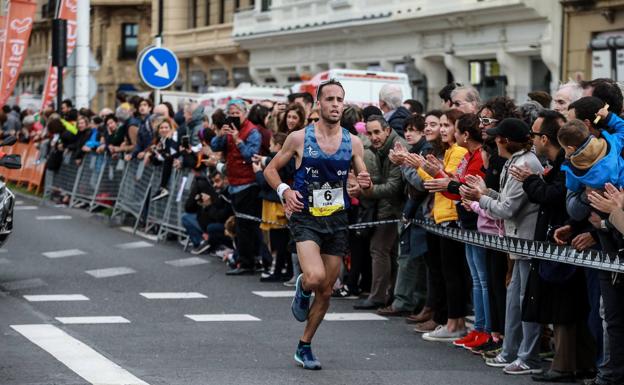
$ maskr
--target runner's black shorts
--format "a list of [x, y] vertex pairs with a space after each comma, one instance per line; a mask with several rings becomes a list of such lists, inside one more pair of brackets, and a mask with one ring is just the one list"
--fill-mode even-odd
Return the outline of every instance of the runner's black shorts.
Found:
[[319, 245], [321, 254], [332, 255], [342, 257], [346, 256], [349, 245], [348, 220], [347, 210], [344, 210], [338, 213], [323, 217], [316, 217], [306, 213], [293, 213], [289, 220], [289, 228], [295, 242], [312, 241]]

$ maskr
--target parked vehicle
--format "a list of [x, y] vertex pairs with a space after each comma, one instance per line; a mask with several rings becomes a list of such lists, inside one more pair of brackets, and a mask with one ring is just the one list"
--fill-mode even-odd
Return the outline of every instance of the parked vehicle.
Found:
[[298, 89], [294, 92], [310, 92], [315, 98], [318, 87], [321, 83], [330, 79], [334, 79], [340, 82], [343, 86], [345, 90], [345, 102], [362, 106], [373, 105], [378, 105], [379, 99], [379, 92], [383, 85], [388, 84], [395, 84], [401, 87], [404, 99], [408, 99], [412, 97], [412, 89], [407, 75], [403, 73], [387, 72], [374, 72], [361, 70], [339, 69], [333, 69], [316, 74], [311, 80], [299, 84]]
[[[15, 200], [14, 194], [11, 191], [6, 185], [4, 181], [0, 179], [0, 247], [3, 246], [11, 233], [13, 228], [13, 212]], [[0, 151], [0, 167], [11, 169], [21, 169], [21, 159], [20, 155], [14, 154], [6, 154]], [[16, 143], [16, 137], [7, 137], [0, 143], [0, 147], [11, 146]]]

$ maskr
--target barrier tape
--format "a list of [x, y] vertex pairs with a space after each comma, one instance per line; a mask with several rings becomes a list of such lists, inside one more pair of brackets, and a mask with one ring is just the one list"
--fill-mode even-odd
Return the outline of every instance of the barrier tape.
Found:
[[[349, 229], [355, 230], [373, 227], [380, 225], [389, 224], [399, 223], [401, 220], [379, 220], [381, 221], [365, 222], [353, 224], [348, 226]], [[250, 215], [238, 212], [234, 212], [236, 218], [250, 220], [255, 222], [268, 224], [278, 226], [282, 228], [286, 228], [288, 226], [281, 223], [266, 220]]]
[[594, 250], [579, 251], [569, 246], [562, 246], [549, 242], [520, 239], [512, 237], [481, 233], [477, 231], [448, 227], [439, 226], [430, 221], [414, 220], [413, 223], [434, 234], [461, 242], [520, 256], [570, 264], [583, 267], [587, 267], [619, 273], [624, 273], [624, 264], [618, 253], [610, 253]]

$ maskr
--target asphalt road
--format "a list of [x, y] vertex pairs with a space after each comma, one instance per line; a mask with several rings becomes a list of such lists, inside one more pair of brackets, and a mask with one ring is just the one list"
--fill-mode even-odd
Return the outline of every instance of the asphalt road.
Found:
[[[289, 297], [268, 298], [257, 295], [253, 291], [289, 291], [281, 284], [259, 282], [258, 277], [226, 277], [223, 262], [203, 255], [204, 261], [193, 259], [176, 243], [159, 244], [113, 227], [100, 217], [82, 211], [50, 207], [25, 198], [20, 198], [14, 234], [0, 252], [0, 385], [148, 384], [153, 385], [261, 384], [461, 384], [532, 384], [530, 378], [504, 375], [501, 370], [486, 367], [481, 358], [444, 343], [425, 342], [401, 319], [324, 321], [312, 346], [323, 365], [323, 370], [312, 372], [297, 367], [292, 357], [303, 326], [292, 318]], [[370, 313], [354, 311], [350, 300], [333, 300], [330, 312], [367, 317]], [[155, 293], [181, 293], [192, 298], [150, 299]], [[216, 321], [198, 322], [196, 315], [221, 319]], [[75, 319], [70, 317], [116, 317]]]

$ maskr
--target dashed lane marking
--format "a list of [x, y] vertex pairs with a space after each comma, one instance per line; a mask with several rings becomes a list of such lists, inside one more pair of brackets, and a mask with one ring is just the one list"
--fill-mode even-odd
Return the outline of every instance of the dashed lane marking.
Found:
[[53, 220], [68, 220], [72, 219], [72, 217], [68, 215], [54, 215], [50, 216], [38, 216], [37, 215], [36, 220], [44, 221]]
[[380, 316], [374, 313], [327, 313], [324, 318], [325, 321], [386, 321], [389, 320], [385, 317]]
[[134, 269], [126, 267], [116, 267], [112, 268], [108, 268], [90, 270], [84, 271], [88, 274], [96, 278], [109, 278], [124, 275], [133, 274], [137, 272]]
[[157, 235], [149, 234], [140, 231], [136, 231], [131, 227], [127, 226], [123, 226], [119, 228], [119, 229], [125, 232], [133, 234], [155, 242], [158, 240]]
[[24, 201], [22, 200], [16, 200], [15, 203], [16, 206], [23, 205], [24, 203]]
[[116, 245], [117, 248], [127, 250], [144, 248], [153, 247], [154, 245], [155, 244], [143, 241], [135, 241], [137, 242], [132, 242], [120, 244]]
[[164, 263], [177, 267], [184, 267], [193, 266], [210, 263], [210, 262], [202, 258], [196, 257], [189, 257], [191, 258], [186, 258], [167, 261]]
[[84, 255], [87, 253], [83, 251], [78, 249], [69, 249], [67, 250], [51, 251], [42, 253], [45, 257], [53, 259], [60, 258], [70, 257], [73, 256]]
[[148, 299], [200, 299], [207, 298], [207, 296], [203, 294], [196, 292], [148, 292], [144, 293], [138, 293], [142, 296]]
[[79, 294], [56, 294], [54, 295], [25, 295], [23, 296], [27, 301], [32, 302], [51, 302], [72, 301], [89, 301], [89, 298], [83, 295]]
[[123, 317], [119, 316], [85, 316], [83, 317], [55, 317], [55, 319], [63, 324], [117, 324], [130, 323], [130, 321]]
[[16, 206], [14, 207], [14, 211], [28, 211], [37, 210], [38, 208], [38, 206], [34, 206], [28, 205], [26, 206]]
[[0, 258], [0, 264], [9, 264], [12, 262], [9, 259], [5, 258]]
[[252, 291], [252, 293], [258, 296], [266, 298], [291, 298], [294, 296], [295, 292], [294, 290], [282, 290], [280, 291]]
[[214, 322], [237, 321], [261, 321], [260, 319], [251, 315], [247, 314], [198, 314], [194, 315], [185, 315], [185, 317], [197, 322]]
[[7, 253], [8, 251], [9, 250], [2, 248], [4, 249], [0, 249], [0, 253]]
[[94, 350], [83, 342], [69, 335], [54, 325], [44, 324], [36, 324], [32, 325], [10, 325], [13, 329], [51, 355], [89, 383], [94, 384], [119, 385], [148, 385], [148, 384]]
[[42, 287], [47, 285], [42, 279], [36, 278], [31, 279], [21, 280], [14, 281], [4, 282], [0, 284], [4, 289], [8, 291], [21, 290], [36, 288]]

